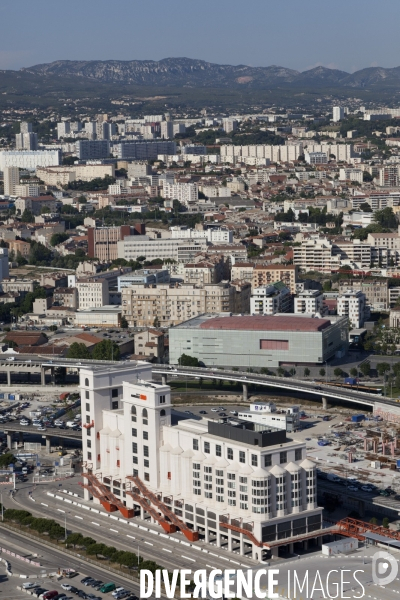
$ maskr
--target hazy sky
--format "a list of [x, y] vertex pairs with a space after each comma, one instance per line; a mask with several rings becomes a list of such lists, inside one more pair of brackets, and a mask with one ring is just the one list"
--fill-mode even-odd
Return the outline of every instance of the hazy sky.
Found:
[[398, 32], [400, 9], [400, 0], [275, 0], [5, 0], [0, 0], [0, 69], [13, 69], [56, 60], [159, 59], [170, 57], [183, 57], [196, 58], [218, 63], [263, 66], [275, 64], [299, 70], [305, 70], [318, 64], [351, 72], [369, 66], [393, 67], [400, 65], [400, 36]]

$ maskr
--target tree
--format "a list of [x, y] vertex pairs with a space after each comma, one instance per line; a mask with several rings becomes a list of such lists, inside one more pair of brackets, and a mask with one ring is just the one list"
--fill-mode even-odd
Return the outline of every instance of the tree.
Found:
[[5, 453], [7, 454], [0, 455], [0, 468], [3, 468], [7, 467], [11, 464], [13, 464], [16, 460], [13, 454], [11, 453]]
[[191, 355], [182, 354], [178, 360], [178, 364], [181, 366], [185, 366], [198, 367], [199, 363], [198, 358], [190, 356]]
[[366, 361], [359, 365], [360, 372], [361, 371], [364, 376], [369, 376], [370, 374], [371, 367], [370, 366], [370, 362], [368, 361]]
[[67, 240], [70, 236], [66, 233], [56, 233], [52, 235], [50, 239], [50, 245], [54, 247], [55, 246]]
[[153, 322], [153, 327], [158, 328], [159, 328], [161, 324], [159, 318], [156, 316]]
[[324, 368], [321, 368], [319, 372], [320, 376], [323, 377], [326, 375], [326, 372]]
[[43, 206], [41, 209], [41, 214], [44, 214], [51, 213], [51, 211], [49, 207], [47, 206]]
[[294, 377], [294, 376], [296, 373], [296, 369], [292, 367], [289, 372], [292, 377]]
[[305, 368], [304, 371], [304, 377], [309, 377], [310, 375], [310, 370], [309, 368]]
[[389, 519], [386, 517], [384, 517], [382, 521], [382, 527], [386, 528], [387, 530], [389, 527]]
[[390, 365], [387, 363], [378, 363], [376, 366], [377, 371], [380, 377], [384, 376], [389, 370], [390, 372]]
[[343, 372], [341, 368], [339, 367], [338, 367], [334, 369], [334, 375], [339, 378], [343, 376]]
[[29, 264], [33, 265], [44, 266], [48, 266], [52, 258], [52, 251], [47, 248], [42, 243], [33, 241], [31, 244]]
[[374, 517], [370, 519], [369, 523], [373, 525], [377, 525], [378, 522], [376, 518]]
[[30, 210], [26, 209], [25, 209], [21, 217], [21, 221], [25, 223], [30, 223], [34, 222], [34, 216], [32, 212]]
[[17, 252], [16, 260], [18, 267], [24, 266], [24, 265], [28, 264], [28, 261], [24, 258], [19, 250]]
[[92, 358], [96, 360], [111, 360], [118, 361], [120, 357], [120, 352], [119, 348], [117, 344], [111, 340], [102, 340], [100, 343], [96, 344], [92, 354]]
[[127, 320], [125, 316], [122, 316], [121, 319], [121, 328], [126, 329], [129, 327], [128, 321]]
[[285, 371], [281, 366], [277, 369], [277, 373], [279, 377], [283, 377], [285, 375]]
[[88, 349], [84, 343], [81, 343], [76, 342], [72, 343], [69, 349], [67, 354], [67, 358], [76, 359], [88, 359], [92, 358], [92, 357]]
[[357, 377], [358, 376], [358, 372], [357, 368], [354, 367], [350, 369], [350, 373], [353, 377]]

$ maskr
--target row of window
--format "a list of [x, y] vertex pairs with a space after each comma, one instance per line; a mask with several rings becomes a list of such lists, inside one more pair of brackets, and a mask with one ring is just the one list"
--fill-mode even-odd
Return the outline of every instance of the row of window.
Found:
[[[238, 457], [239, 463], [246, 464], [246, 451], [238, 451]], [[272, 455], [263, 455], [264, 465], [266, 467], [272, 466]], [[211, 454], [211, 447], [210, 442], [204, 440], [203, 447], [204, 454]], [[280, 464], [284, 464], [288, 462], [287, 457], [287, 451], [282, 451], [279, 456], [280, 460]], [[226, 458], [229, 460], [234, 460], [234, 450], [228, 447], [226, 450]], [[216, 443], [215, 448], [215, 456], [222, 457], [222, 446]], [[295, 461], [299, 461], [302, 460], [302, 449], [295, 449]], [[251, 454], [251, 465], [257, 467], [258, 465], [258, 455], [254, 454]], [[193, 450], [199, 451], [200, 447], [198, 438], [193, 438], [192, 442], [193, 444]]]

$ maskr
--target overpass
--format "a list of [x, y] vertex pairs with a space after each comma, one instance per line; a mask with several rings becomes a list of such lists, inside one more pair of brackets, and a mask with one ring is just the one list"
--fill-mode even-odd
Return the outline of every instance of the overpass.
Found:
[[38, 431], [36, 427], [31, 426], [23, 426], [16, 422], [10, 422], [0, 426], [0, 427], [7, 437], [7, 446], [11, 449], [12, 437], [14, 433], [19, 433], [19, 439], [22, 444], [24, 434], [37, 435], [41, 435], [41, 437], [46, 439], [46, 447], [48, 452], [50, 452], [52, 438], [70, 439], [82, 442], [82, 433], [78, 431], [74, 431], [70, 429], [61, 430], [56, 428], [48, 428], [45, 433]]
[[[323, 407], [325, 407], [327, 399], [340, 400], [372, 407], [374, 407], [377, 397], [376, 395], [357, 389], [341, 388], [330, 386], [320, 382], [306, 381], [293, 378], [288, 378], [266, 375], [255, 373], [244, 373], [240, 371], [233, 371], [228, 369], [193, 367], [185, 367], [179, 366], [175, 368], [168, 365], [155, 365], [152, 373], [161, 375], [163, 383], [167, 383], [168, 376], [177, 375], [196, 378], [226, 380], [238, 382], [243, 385], [243, 400], [248, 401], [248, 388], [249, 384], [261, 385], [266, 387], [284, 389], [285, 391], [300, 392], [309, 394], [321, 398]], [[396, 402], [389, 398], [378, 395], [379, 402], [385, 404], [399, 406]]]

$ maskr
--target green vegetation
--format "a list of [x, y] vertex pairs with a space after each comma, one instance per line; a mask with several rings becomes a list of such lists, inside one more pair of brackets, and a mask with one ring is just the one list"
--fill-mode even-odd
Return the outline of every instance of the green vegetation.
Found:
[[50, 245], [54, 247], [55, 246], [65, 241], [70, 237], [69, 234], [65, 233], [56, 233], [52, 235], [50, 239]]
[[110, 184], [115, 183], [116, 179], [107, 175], [103, 178], [96, 178], [90, 181], [74, 180], [76, 181], [69, 182], [67, 186], [63, 186], [65, 190], [95, 191], [102, 190], [106, 190]]
[[178, 364], [181, 366], [199, 367], [199, 362], [197, 358], [184, 354], [182, 354], [178, 360]]
[[111, 340], [103, 340], [95, 346], [92, 354], [92, 358], [96, 360], [111, 360], [118, 361], [120, 358], [120, 352], [119, 348], [117, 344]]
[[7, 454], [2, 454], [0, 457], [0, 468], [4, 469], [8, 467], [11, 464], [15, 463], [17, 461], [12, 453], [5, 453]]
[[90, 353], [85, 344], [83, 343], [73, 342], [75, 343], [72, 343], [69, 349], [67, 354], [67, 358], [76, 359], [88, 359], [92, 358]]

